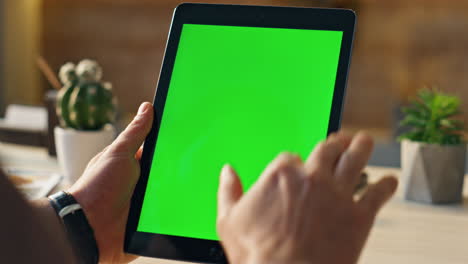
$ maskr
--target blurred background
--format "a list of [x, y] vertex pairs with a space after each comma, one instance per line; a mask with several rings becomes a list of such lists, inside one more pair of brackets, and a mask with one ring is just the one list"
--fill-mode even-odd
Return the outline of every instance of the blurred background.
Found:
[[[152, 101], [158, 77], [173, 9], [182, 1], [170, 0], [0, 0], [0, 118], [4, 113], [6, 106], [10, 104], [43, 105], [45, 92], [51, 88], [36, 66], [37, 55], [42, 55], [56, 72], [63, 63], [89, 57], [100, 62], [104, 70], [104, 80], [112, 82], [120, 105], [121, 123], [127, 122], [142, 101]], [[437, 0], [395, 0], [391, 1], [351, 0], [206, 0], [202, 2], [244, 4], [337, 7], [352, 8], [357, 12], [358, 22], [343, 119], [344, 130], [368, 129], [379, 143], [375, 151], [399, 152], [394, 141], [400, 115], [398, 110], [423, 86], [438, 86], [443, 90], [461, 97], [466, 110], [468, 101], [468, 6], [468, 0], [449, 1]], [[377, 161], [378, 154], [373, 160], [381, 165], [397, 165], [398, 157], [391, 161], [387, 158]], [[465, 111], [464, 119], [468, 121], [468, 111]]]

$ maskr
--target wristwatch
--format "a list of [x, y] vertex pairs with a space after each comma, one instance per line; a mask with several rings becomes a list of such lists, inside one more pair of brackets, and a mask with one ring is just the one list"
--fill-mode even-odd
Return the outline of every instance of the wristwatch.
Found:
[[72, 245], [75, 254], [79, 263], [90, 264], [98, 263], [99, 259], [99, 252], [92, 227], [89, 224], [85, 214], [79, 203], [74, 198], [71, 194], [61, 191], [48, 197], [52, 206], [64, 225], [68, 238]]

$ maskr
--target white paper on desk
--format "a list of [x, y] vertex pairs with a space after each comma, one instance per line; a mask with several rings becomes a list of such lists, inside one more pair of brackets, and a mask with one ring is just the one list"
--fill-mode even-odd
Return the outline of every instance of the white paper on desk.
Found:
[[4, 127], [20, 129], [37, 130], [43, 131], [47, 129], [47, 112], [46, 108], [42, 107], [38, 107], [12, 104], [7, 107], [4, 119], [0, 119], [0, 126]]

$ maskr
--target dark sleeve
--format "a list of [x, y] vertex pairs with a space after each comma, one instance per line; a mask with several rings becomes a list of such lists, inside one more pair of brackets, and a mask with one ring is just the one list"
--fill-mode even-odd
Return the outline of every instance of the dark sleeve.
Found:
[[37, 206], [31, 206], [16, 189], [0, 170], [0, 263], [75, 263], [72, 251], [68, 242], [66, 239], [65, 232], [58, 218], [53, 210], [48, 204], [46, 200], [37, 203]]

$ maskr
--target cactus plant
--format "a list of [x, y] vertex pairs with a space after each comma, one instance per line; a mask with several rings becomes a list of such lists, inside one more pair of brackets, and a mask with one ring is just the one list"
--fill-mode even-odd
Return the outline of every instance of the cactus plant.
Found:
[[105, 83], [101, 81], [102, 73], [101, 67], [93, 60], [86, 59], [79, 62], [76, 66], [72, 63], [67, 63], [62, 66], [59, 73], [59, 77], [63, 85], [57, 96], [57, 103], [56, 110], [61, 126], [81, 130], [99, 130], [105, 125], [114, 121], [116, 108], [116, 101], [112, 94], [112, 89], [110, 83]]

